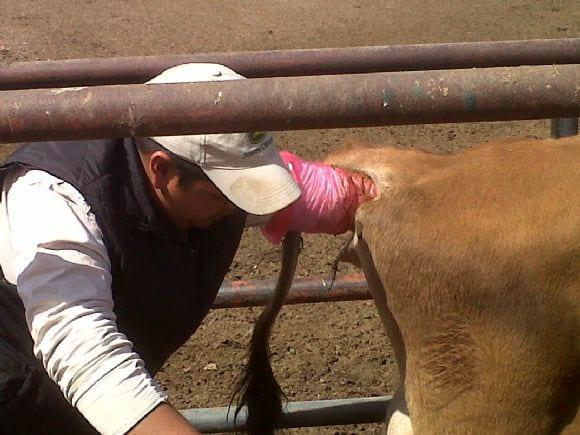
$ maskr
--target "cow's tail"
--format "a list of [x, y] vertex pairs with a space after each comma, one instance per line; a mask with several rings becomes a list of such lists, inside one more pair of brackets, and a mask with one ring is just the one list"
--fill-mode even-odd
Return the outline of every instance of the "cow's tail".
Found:
[[235, 413], [236, 418], [243, 406], [247, 406], [247, 413], [246, 430], [248, 434], [268, 435], [274, 433], [274, 425], [283, 413], [282, 406], [282, 401], [285, 396], [274, 376], [270, 362], [269, 340], [272, 327], [285, 301], [291, 286], [297, 263], [302, 241], [300, 233], [290, 232], [286, 236], [283, 243], [283, 255], [281, 269], [272, 299], [257, 319], [251, 339], [247, 364], [236, 384], [234, 395], [234, 399], [239, 398]]

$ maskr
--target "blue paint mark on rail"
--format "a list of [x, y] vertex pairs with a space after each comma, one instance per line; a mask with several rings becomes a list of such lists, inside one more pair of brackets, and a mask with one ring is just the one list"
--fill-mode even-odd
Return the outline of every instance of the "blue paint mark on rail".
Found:
[[476, 93], [470, 92], [472, 91], [468, 91], [464, 93], [463, 97], [464, 107], [469, 111], [476, 111], [478, 106], [477, 98], [475, 94]]

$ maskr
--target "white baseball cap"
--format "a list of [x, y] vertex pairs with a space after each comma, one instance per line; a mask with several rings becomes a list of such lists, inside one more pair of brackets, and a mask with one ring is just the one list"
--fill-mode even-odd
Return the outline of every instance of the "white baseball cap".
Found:
[[[248, 132], [246, 133], [211, 134], [151, 137], [151, 139], [176, 155], [199, 166], [207, 176], [226, 197], [237, 206], [250, 214], [263, 215], [274, 213], [286, 207], [298, 199], [301, 194], [300, 189], [281, 158], [272, 135], [267, 132]], [[189, 63], [170, 68], [146, 83], [149, 84], [193, 82], [233, 80], [245, 78], [223, 65], [202, 63]]]

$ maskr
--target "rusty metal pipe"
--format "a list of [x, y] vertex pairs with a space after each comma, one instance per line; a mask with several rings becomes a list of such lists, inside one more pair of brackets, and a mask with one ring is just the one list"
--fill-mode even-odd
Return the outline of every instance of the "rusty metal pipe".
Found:
[[254, 131], [355, 127], [412, 124], [576, 117], [580, 115], [580, 64], [570, 65], [379, 73], [347, 75], [251, 79], [238, 81], [145, 85], [125, 85], [75, 88], [0, 91], [0, 142], [18, 142], [34, 140], [55, 140]]
[[181, 55], [83, 59], [15, 63], [0, 67], [0, 90], [116, 84], [142, 83], [170, 67], [187, 62], [210, 62], [224, 64], [249, 77], [299, 76], [421, 70], [449, 69], [530, 65], [565, 64], [580, 63], [580, 38], [563, 39], [425, 44], [366, 47], [219, 53], [204, 53]]
[[578, 135], [579, 129], [579, 120], [576, 116], [575, 118], [557, 118], [551, 120], [551, 137], [554, 138], [568, 137]]
[[[293, 281], [292, 287], [285, 303], [286, 305], [306, 303], [364, 300], [372, 299], [365, 279], [362, 274], [345, 276], [337, 279], [331, 287], [331, 280], [319, 278], [298, 278]], [[235, 308], [266, 305], [270, 299], [276, 284], [276, 279], [264, 280], [242, 281], [227, 282], [222, 285], [214, 302], [213, 308]]]

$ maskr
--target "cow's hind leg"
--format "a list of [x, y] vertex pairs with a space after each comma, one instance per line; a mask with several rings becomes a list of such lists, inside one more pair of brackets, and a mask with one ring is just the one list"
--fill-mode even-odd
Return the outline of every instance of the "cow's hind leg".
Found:
[[413, 431], [404, 392], [404, 388], [400, 386], [395, 393], [388, 407], [387, 411], [386, 422], [387, 426], [385, 431], [386, 435], [412, 435]]
[[388, 306], [386, 294], [378, 274], [368, 246], [362, 235], [362, 225], [357, 221], [352, 244], [358, 258], [360, 266], [363, 270], [377, 309], [390, 341], [397, 361], [400, 377], [400, 385], [388, 406], [386, 422], [387, 426], [386, 433], [390, 435], [412, 435], [413, 431], [404, 392], [406, 365], [406, 358], [404, 342], [399, 328]]

